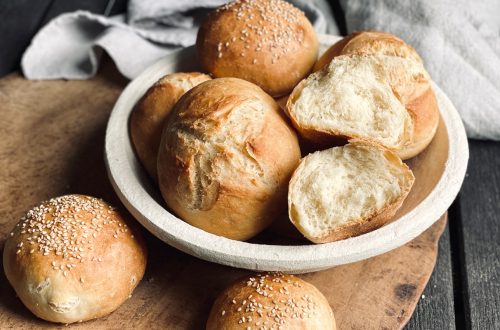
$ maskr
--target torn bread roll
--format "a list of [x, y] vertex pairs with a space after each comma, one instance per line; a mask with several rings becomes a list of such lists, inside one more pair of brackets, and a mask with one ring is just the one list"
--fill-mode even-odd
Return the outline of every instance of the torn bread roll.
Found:
[[272, 96], [277, 97], [289, 93], [299, 81], [309, 74], [317, 58], [319, 44], [315, 31], [304, 13], [286, 1], [280, 0], [255, 0], [251, 1], [237, 0], [224, 5], [210, 13], [199, 29], [196, 44], [199, 59], [204, 67], [215, 77], [237, 77], [255, 83]]
[[182, 97], [167, 120], [162, 135], [158, 158], [158, 173], [160, 190], [167, 205], [181, 218], [192, 225], [214, 234], [237, 240], [246, 240], [254, 236], [264, 229], [281, 214], [286, 213], [286, 198], [288, 182], [300, 159], [300, 151], [295, 131], [290, 127], [277, 103], [259, 87], [249, 82], [235, 78], [219, 78], [205, 82], [194, 88]]
[[386, 33], [372, 32], [359, 32], [342, 39], [330, 48], [320, 59], [314, 68], [319, 70], [300, 83], [293, 91], [287, 103], [287, 111], [294, 125], [304, 137], [323, 148], [337, 144], [341, 141], [355, 138], [377, 143], [396, 152], [403, 159], [409, 159], [424, 150], [434, 137], [439, 121], [439, 111], [437, 101], [431, 86], [431, 80], [420, 58], [414, 49], [396, 37]]
[[143, 276], [147, 259], [146, 248], [139, 231], [127, 225], [122, 216], [113, 208], [102, 200], [87, 196], [77, 195], [68, 195], [54, 198], [35, 207], [24, 216], [11, 233], [6, 242], [3, 254], [3, 263], [6, 277], [25, 306], [37, 316], [48, 321], [62, 323], [70, 323], [88, 320], [104, 316], [114, 311], [129, 297]]
[[344, 146], [318, 151], [303, 158], [293, 175], [289, 185], [288, 202], [290, 220], [304, 236], [314, 243], [324, 243], [339, 240], [369, 232], [383, 225], [392, 218], [407, 196], [414, 182], [413, 172], [392, 152], [380, 146], [356, 142]]
[[166, 118], [174, 106], [182, 95], [195, 86], [203, 82], [212, 79], [208, 75], [196, 72], [188, 73], [171, 73], [161, 78], [152, 86], [148, 90], [145, 94], [139, 101], [133, 110], [130, 119], [130, 127], [131, 139], [138, 157], [148, 173], [153, 179], [157, 180], [156, 164], [157, 162], [157, 153], [161, 135], [162, 128]]
[[336, 330], [336, 325], [333, 312], [326, 298], [315, 286], [295, 276], [278, 273], [263, 273], [259, 274], [252, 274], [237, 280], [219, 295], [212, 308], [206, 326], [206, 330], [261, 329], [285, 329]]

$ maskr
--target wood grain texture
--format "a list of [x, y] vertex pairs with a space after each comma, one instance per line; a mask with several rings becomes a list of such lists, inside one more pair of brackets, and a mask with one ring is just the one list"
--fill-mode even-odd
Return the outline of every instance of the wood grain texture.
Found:
[[[109, 113], [125, 82], [113, 69], [87, 81], [26, 81], [16, 73], [0, 81], [0, 114], [3, 122], [0, 128], [0, 179], [2, 186], [0, 193], [0, 244], [2, 251], [6, 235], [25, 211], [44, 199], [71, 192], [94, 195], [120, 206], [107, 178], [103, 161], [104, 132]], [[371, 259], [301, 276], [318, 287], [328, 299], [335, 312], [340, 329], [400, 329], [408, 321], [432, 272], [437, 255], [437, 242], [447, 222], [443, 218], [418, 238], [398, 249]], [[114, 313], [105, 318], [71, 326], [73, 328], [97, 329], [118, 328], [138, 328], [199, 329], [203, 327], [212, 303], [218, 293], [231, 281], [247, 272], [210, 263], [191, 257], [172, 248], [145, 232], [150, 254], [146, 275], [132, 297]], [[20, 303], [1, 271], [0, 276], [0, 325], [7, 328], [49, 328], [54, 326], [35, 317]]]
[[465, 308], [466, 320], [470, 320], [470, 324], [466, 325], [472, 329], [500, 329], [500, 275], [500, 144], [494, 142], [470, 141], [470, 160], [467, 175], [463, 186], [459, 204], [460, 206], [461, 222], [459, 226], [463, 241], [462, 250], [460, 254], [463, 272], [462, 276], [465, 301]]
[[[453, 279], [450, 250], [450, 239], [449, 226], [447, 225], [439, 242], [439, 252], [435, 268], [429, 281], [424, 291], [412, 317], [409, 321], [406, 327], [407, 330], [432, 329], [438, 329], [442, 330], [449, 329], [455, 329], [455, 317], [453, 289]], [[449, 216], [449, 222], [454, 220]]]

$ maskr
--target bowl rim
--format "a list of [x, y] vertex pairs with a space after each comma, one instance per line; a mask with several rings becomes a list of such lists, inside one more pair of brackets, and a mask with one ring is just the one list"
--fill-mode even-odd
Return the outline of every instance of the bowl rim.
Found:
[[[433, 87], [439, 102], [441, 115], [449, 139], [448, 156], [443, 173], [433, 190], [413, 209], [395, 221], [368, 233], [332, 243], [300, 245], [269, 245], [237, 241], [215, 235], [192, 226], [170, 213], [149, 194], [143, 184], [144, 173], [135, 155], [129, 136], [129, 114], [139, 97], [160, 77], [169, 72], [168, 68], [194, 50], [193, 45], [169, 54], [149, 67], [127, 85], [117, 100], [110, 116], [106, 130], [105, 143], [105, 162], [109, 178], [116, 193], [129, 212], [149, 231], [166, 243], [186, 253], [205, 260], [239, 268], [261, 271], [310, 272], [357, 261], [381, 254], [405, 244], [428, 228], [444, 214], [457, 195], [465, 176], [469, 153], [465, 129], [457, 111], [443, 91], [433, 82]], [[328, 46], [339, 40], [340, 36], [319, 35], [319, 40], [323, 47]]]

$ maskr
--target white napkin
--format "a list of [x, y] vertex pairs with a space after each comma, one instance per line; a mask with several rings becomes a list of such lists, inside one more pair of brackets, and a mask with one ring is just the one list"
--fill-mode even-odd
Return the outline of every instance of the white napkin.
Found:
[[345, 12], [348, 31], [372, 29], [390, 32], [400, 37], [415, 48], [424, 60], [425, 65], [431, 76], [450, 98], [460, 113], [465, 125], [469, 137], [476, 138], [500, 140], [500, 0], [471, 1], [467, 0], [414, 0], [410, 1], [390, 0], [371, 1], [367, 0], [341, 0]]
[[[111, 18], [83, 11], [79, 11], [61, 15], [50, 22], [38, 32], [22, 57], [21, 65], [24, 75], [29, 79], [88, 79], [97, 73], [100, 56], [103, 50], [109, 54], [122, 74], [131, 79], [135, 77], [147, 67], [163, 56], [180, 47], [195, 44], [197, 28], [209, 10], [228, 2], [224, 0], [129, 0], [127, 15], [118, 15]], [[326, 0], [289, 0], [296, 6], [304, 11], [318, 33], [338, 33]]]

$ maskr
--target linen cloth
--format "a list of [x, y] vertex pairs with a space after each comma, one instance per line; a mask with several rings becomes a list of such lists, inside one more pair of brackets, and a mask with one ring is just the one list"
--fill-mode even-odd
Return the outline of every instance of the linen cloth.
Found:
[[[388, 0], [340, 0], [345, 16], [348, 32], [371, 29], [394, 33], [415, 48], [423, 59], [426, 67], [433, 79], [451, 99], [462, 117], [469, 137], [474, 138], [500, 140], [500, 0], [469, 1], [465, 0], [414, 0], [410, 1]], [[208, 11], [226, 2], [226, 0], [129, 0], [127, 14], [109, 17], [82, 11], [61, 15], [50, 22], [38, 32], [23, 55], [21, 65], [23, 72], [28, 79], [87, 79], [96, 74], [103, 50], [107, 52], [123, 75], [132, 79], [161, 57], [176, 49], [194, 44], [198, 26]], [[306, 13], [318, 33], [338, 34], [338, 30], [326, 0], [288, 0]]]
[[494, 0], [471, 1], [467, 0], [413, 0], [409, 1], [393, 0], [340, 0], [344, 10], [348, 32], [371, 29], [389, 32], [398, 36], [414, 47], [423, 59], [425, 66], [432, 78], [443, 90], [451, 100], [459, 112], [464, 123], [469, 138], [500, 140], [500, 1]]
[[[227, 0], [129, 0], [127, 14], [110, 17], [95, 14], [85, 11], [63, 14], [52, 20], [37, 33], [22, 57], [21, 65], [24, 75], [29, 79], [88, 79], [96, 74], [102, 50], [106, 51], [115, 63], [119, 71], [128, 78], [132, 79], [160, 58], [180, 47], [190, 46], [195, 43], [197, 30], [208, 11], [227, 2]], [[338, 30], [326, 0], [288, 0], [305, 13], [318, 33], [338, 34]]]

